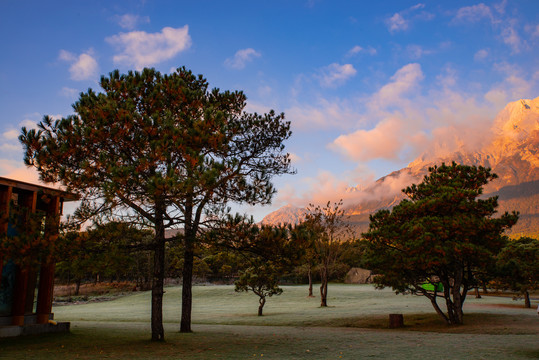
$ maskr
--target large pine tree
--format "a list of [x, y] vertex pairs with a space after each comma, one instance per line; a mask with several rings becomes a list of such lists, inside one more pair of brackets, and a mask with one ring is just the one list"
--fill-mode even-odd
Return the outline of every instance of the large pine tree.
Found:
[[[476, 286], [476, 274], [486, 271], [506, 242], [503, 232], [517, 222], [518, 213], [496, 215], [497, 197], [482, 198], [482, 187], [497, 177], [489, 168], [461, 165], [454, 163], [451, 165], [435, 166], [429, 169], [429, 173], [420, 184], [415, 184], [402, 191], [409, 197], [390, 210], [381, 210], [370, 217], [369, 231], [363, 234], [364, 256], [364, 264], [376, 274], [375, 281], [380, 287], [391, 286], [396, 292], [423, 295], [429, 299], [437, 313], [449, 324], [460, 324], [464, 321], [462, 309], [468, 290]], [[444, 298], [446, 311], [437, 302], [438, 298]]]
[[241, 92], [210, 90], [206, 79], [184, 68], [179, 68], [174, 72], [166, 76], [151, 68], [121, 75], [117, 70], [100, 79], [103, 92], [97, 93], [90, 89], [82, 94], [73, 107], [76, 114], [55, 121], [46, 115], [36, 131], [23, 128], [20, 139], [25, 147], [25, 163], [36, 167], [42, 179], [49, 182], [61, 182], [71, 191], [81, 193], [85, 205], [97, 200], [101, 210], [122, 211], [135, 215], [155, 231], [155, 238], [153, 242], [154, 258], [152, 297], [152, 340], [163, 340], [162, 309], [165, 245], [165, 228], [184, 227], [184, 257], [181, 332], [191, 332], [191, 321], [193, 257], [198, 235], [205, 220], [205, 212], [224, 207], [229, 202], [256, 204], [269, 203], [275, 191], [271, 182], [272, 176], [291, 172], [289, 156], [284, 151], [283, 142], [291, 136], [290, 123], [284, 121], [284, 114], [277, 115], [272, 111], [262, 115], [244, 112], [247, 97]]

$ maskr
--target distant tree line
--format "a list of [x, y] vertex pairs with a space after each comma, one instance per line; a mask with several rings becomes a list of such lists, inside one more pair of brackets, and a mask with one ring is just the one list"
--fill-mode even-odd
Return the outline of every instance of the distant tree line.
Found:
[[[320, 269], [325, 265], [312, 257], [313, 245], [306, 237], [305, 225], [295, 227], [287, 226], [260, 226], [245, 217], [231, 217], [206, 235], [195, 251], [193, 269], [195, 281], [226, 284], [232, 284], [260, 261], [272, 262], [278, 270], [273, 275], [279, 283], [300, 284], [309, 282], [308, 267], [312, 270], [311, 280], [320, 281]], [[153, 235], [151, 231], [142, 230], [127, 222], [111, 221], [112, 222], [95, 224], [85, 231], [67, 231], [59, 239], [58, 259], [56, 274], [58, 282], [66, 284], [75, 284], [77, 296], [81, 284], [86, 283], [124, 281], [134, 281], [137, 290], [151, 290], [152, 270], [152, 256], [149, 248]], [[358, 243], [351, 241], [345, 241], [336, 245], [338, 256], [327, 269], [329, 281], [341, 282], [350, 268], [359, 264], [358, 258], [351, 257], [352, 252], [358, 254]], [[175, 279], [181, 278], [184, 264], [181, 232], [176, 236], [168, 239], [165, 249], [165, 277]], [[274, 241], [268, 241], [271, 233]], [[289, 244], [287, 249], [283, 248], [284, 244]]]

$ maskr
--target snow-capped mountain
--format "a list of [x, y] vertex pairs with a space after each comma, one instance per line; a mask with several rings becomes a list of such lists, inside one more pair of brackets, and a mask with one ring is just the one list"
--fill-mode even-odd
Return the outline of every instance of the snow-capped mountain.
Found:
[[[483, 147], [474, 151], [466, 150], [463, 145], [460, 150], [444, 156], [430, 156], [426, 154], [419, 157], [404, 168], [386, 175], [367, 187], [355, 187], [347, 190], [358, 194], [358, 202], [347, 206], [346, 212], [350, 217], [350, 222], [361, 231], [366, 230], [368, 225], [368, 215], [379, 209], [394, 207], [403, 197], [401, 189], [411, 184], [420, 182], [430, 166], [437, 164], [455, 162], [463, 164], [489, 167], [500, 177], [485, 187], [485, 192], [488, 196], [499, 195], [499, 211], [519, 211], [521, 215], [519, 222], [513, 229], [512, 233], [539, 234], [539, 97], [532, 100], [524, 99], [510, 103], [497, 115], [490, 130], [489, 139]], [[301, 220], [305, 213], [305, 209], [286, 206], [264, 217], [262, 222], [271, 224], [284, 223], [295, 223]]]

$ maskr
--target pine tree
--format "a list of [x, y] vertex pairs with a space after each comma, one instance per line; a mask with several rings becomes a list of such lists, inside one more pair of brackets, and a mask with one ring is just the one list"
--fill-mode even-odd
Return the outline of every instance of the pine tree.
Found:
[[46, 115], [36, 131], [23, 128], [20, 139], [24, 146], [26, 164], [37, 168], [42, 179], [49, 182], [59, 181], [70, 190], [83, 195], [83, 203], [96, 214], [106, 211], [135, 215], [138, 221], [152, 228], [155, 234], [153, 243], [154, 261], [152, 296], [152, 340], [163, 340], [162, 309], [165, 243], [165, 228], [183, 227], [184, 257], [181, 332], [191, 332], [191, 322], [193, 254], [204, 221], [213, 217], [205, 217], [205, 213], [222, 209], [230, 202], [257, 204], [269, 204], [275, 191], [271, 183], [272, 176], [291, 172], [289, 156], [284, 151], [283, 142], [291, 136], [290, 123], [284, 121], [284, 114], [277, 115], [272, 111], [262, 115], [244, 112], [247, 97], [240, 91], [208, 90], [208, 80], [184, 68], [180, 68], [166, 76], [151, 68], [121, 75], [117, 70], [101, 78], [102, 93], [97, 93], [90, 89], [82, 94], [73, 107], [76, 114], [55, 121]]
[[[519, 217], [517, 213], [505, 213], [496, 218], [497, 197], [481, 198], [483, 186], [497, 177], [489, 168], [453, 164], [448, 166], [444, 164], [430, 168], [422, 183], [413, 185], [403, 190], [407, 197], [391, 210], [381, 210], [370, 217], [369, 231], [363, 234], [364, 256], [365, 265], [376, 274], [375, 281], [379, 287], [391, 286], [397, 293], [411, 293], [425, 296], [430, 300], [436, 312], [449, 324], [461, 324], [463, 320], [462, 308], [468, 291], [477, 285], [476, 273], [484, 273], [495, 260], [495, 255], [499, 253], [507, 241], [503, 231], [514, 225]], [[445, 314], [437, 302], [439, 297], [444, 298], [447, 311]]]

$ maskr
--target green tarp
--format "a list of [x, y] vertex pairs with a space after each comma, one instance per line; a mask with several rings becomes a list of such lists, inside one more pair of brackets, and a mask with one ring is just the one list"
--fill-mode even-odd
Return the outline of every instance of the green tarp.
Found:
[[434, 284], [427, 282], [422, 285], [422, 287], [423, 289], [434, 292], [435, 290], [435, 288], [437, 292], [443, 292], [444, 289], [442, 284], [440, 283], [436, 283], [436, 288]]

